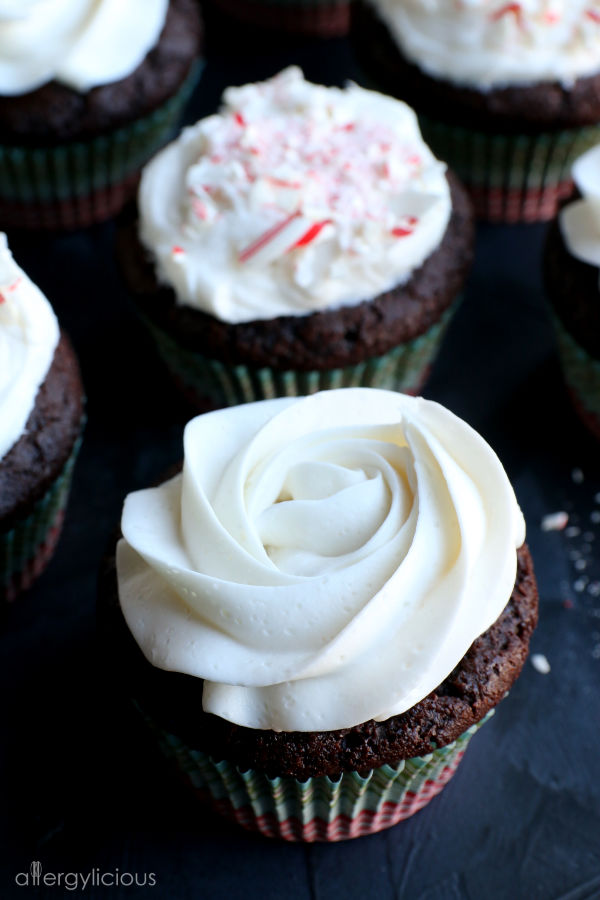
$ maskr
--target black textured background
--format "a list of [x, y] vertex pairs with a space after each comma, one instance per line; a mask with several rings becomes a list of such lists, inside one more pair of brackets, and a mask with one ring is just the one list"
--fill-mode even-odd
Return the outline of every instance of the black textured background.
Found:
[[[600, 896], [600, 521], [600, 451], [570, 410], [560, 376], [539, 274], [545, 227], [480, 227], [476, 262], [465, 301], [454, 321], [425, 393], [464, 417], [491, 442], [507, 468], [528, 522], [528, 540], [536, 563], [541, 599], [541, 618], [532, 649], [548, 658], [552, 672], [543, 676], [529, 663], [510, 696], [471, 744], [458, 773], [439, 797], [413, 818], [377, 835], [337, 845], [287, 845], [248, 834], [206, 812], [179, 784], [148, 741], [127, 706], [102, 690], [111, 662], [110, 648], [94, 646], [95, 581], [98, 564], [127, 492], [148, 484], [181, 455], [181, 431], [189, 412], [170, 389], [121, 288], [113, 260], [113, 228], [110, 224], [63, 237], [8, 235], [16, 258], [48, 295], [79, 354], [88, 396], [88, 423], [62, 539], [53, 562], [33, 590], [9, 611], [0, 627], [1, 780], [0, 887], [1, 897], [70, 896], [288, 900], [324, 900], [335, 897], [422, 900], [591, 900]], [[232, 58], [213, 54], [192, 105], [190, 120], [214, 110], [224, 86], [270, 76], [290, 60], [302, 64], [308, 78], [335, 84], [356, 73], [345, 41], [253, 52]], [[148, 889], [104, 887], [73, 891], [17, 887], [14, 878], [34, 861], [40, 861], [43, 872], [154, 873], [157, 885]], [[558, 509], [570, 512], [570, 531], [542, 533], [541, 517]]]

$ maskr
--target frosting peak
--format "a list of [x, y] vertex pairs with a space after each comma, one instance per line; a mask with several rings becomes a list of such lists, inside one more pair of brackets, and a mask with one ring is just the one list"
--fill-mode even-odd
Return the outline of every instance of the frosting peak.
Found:
[[596, 0], [522, 0], [508, 3], [503, 0], [370, 0], [377, 9], [406, 57], [430, 75], [479, 90], [557, 80], [568, 85], [578, 78], [600, 72], [600, 2]]
[[0, 233], [0, 459], [2, 459], [21, 435], [34, 405], [38, 389], [45, 378], [52, 361], [59, 337], [59, 330], [56, 318], [46, 298], [14, 261], [8, 248], [6, 235]]
[[226, 90], [222, 112], [188, 129], [145, 168], [140, 189], [141, 239], [154, 257], [160, 280], [174, 287], [178, 300], [230, 322], [305, 314], [324, 307], [361, 302], [406, 280], [442, 240], [450, 215], [450, 198], [443, 165], [436, 160], [421, 139], [415, 115], [404, 103], [351, 85], [344, 90], [307, 83], [298, 68], [289, 68], [269, 81]]
[[560, 213], [559, 221], [562, 234], [569, 252], [579, 260], [600, 269], [600, 145], [586, 152], [575, 163], [572, 170], [573, 178], [581, 198], [567, 205]]
[[53, 79], [82, 92], [97, 86], [122, 79], [134, 71], [157, 41], [164, 24], [169, 0], [0, 0], [0, 95], [20, 95], [36, 89]]
[[158, 488], [134, 493], [126, 499], [117, 558], [120, 601], [127, 623], [147, 658], [156, 666], [205, 678], [203, 708], [237, 724], [263, 729], [313, 731], [350, 727], [370, 718], [384, 720], [415, 705], [448, 675], [475, 639], [495, 621], [510, 597], [516, 574], [516, 550], [524, 540], [524, 522], [504, 470], [490, 447], [467, 425], [436, 403], [392, 392], [367, 389], [343, 389], [301, 398], [282, 398], [222, 410], [193, 419], [186, 428], [184, 473]]

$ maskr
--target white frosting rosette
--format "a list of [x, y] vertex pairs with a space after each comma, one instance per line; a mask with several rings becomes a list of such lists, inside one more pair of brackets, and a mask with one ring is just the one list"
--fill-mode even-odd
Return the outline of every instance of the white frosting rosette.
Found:
[[6, 235], [0, 233], [0, 459], [2, 459], [23, 433], [30, 414], [34, 406], [38, 390], [49, 370], [60, 335], [58, 322], [48, 301], [39, 289], [15, 262], [8, 248]]
[[482, 90], [511, 85], [522, 85], [548, 81], [570, 84], [578, 78], [600, 72], [600, 0], [521, 0], [517, 2], [502, 0], [370, 0], [391, 32], [406, 57], [430, 75], [464, 86]]
[[600, 269], [600, 145], [588, 151], [575, 162], [572, 170], [573, 178], [581, 198], [567, 205], [560, 213], [559, 222], [564, 241], [571, 255], [583, 262]]
[[158, 154], [144, 170], [139, 191], [140, 238], [154, 263], [158, 281], [173, 288], [178, 303], [197, 308], [225, 322], [236, 323], [287, 315], [305, 315], [315, 311], [359, 303], [406, 282], [441, 242], [450, 219], [451, 201], [445, 165], [436, 159], [422, 139], [414, 112], [401, 101], [350, 84], [345, 90], [307, 83], [298, 68], [291, 67], [268, 81], [226, 90], [222, 111], [184, 130], [178, 139]]
[[21, 95], [34, 90], [54, 79], [81, 92], [97, 86], [120, 80], [133, 72], [157, 42], [165, 21], [169, 0], [0, 0], [0, 95]]
[[229, 721], [258, 729], [318, 731], [350, 727], [372, 718], [382, 720], [409, 709], [444, 680], [479, 635], [494, 623], [510, 598], [516, 575], [516, 550], [524, 541], [524, 521], [504, 469], [490, 447], [468, 425], [436, 403], [393, 392], [357, 388], [324, 392], [305, 398], [282, 398], [221, 410], [193, 419], [185, 429], [183, 474], [154, 489], [139, 491], [126, 498], [117, 561], [120, 602], [126, 621], [147, 659], [155, 666], [204, 678], [203, 708]]

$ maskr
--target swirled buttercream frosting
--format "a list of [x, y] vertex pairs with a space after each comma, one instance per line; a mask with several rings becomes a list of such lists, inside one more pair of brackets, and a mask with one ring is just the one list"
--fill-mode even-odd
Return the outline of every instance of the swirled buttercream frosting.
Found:
[[34, 406], [37, 393], [49, 370], [59, 338], [59, 327], [51, 307], [44, 295], [15, 262], [8, 248], [6, 235], [0, 233], [0, 458], [1, 460], [24, 432], [27, 420]]
[[513, 85], [560, 81], [568, 85], [578, 78], [600, 73], [600, 2], [596, 0], [522, 0], [508, 3], [503, 0], [371, 0], [406, 58], [430, 75], [464, 86], [482, 90]]
[[581, 197], [565, 207], [559, 215], [559, 223], [563, 238], [571, 255], [583, 262], [600, 269], [600, 145], [588, 151], [575, 162], [572, 171], [574, 181]]
[[34, 90], [50, 81], [55, 80], [80, 92], [122, 79], [133, 72], [156, 43], [164, 24], [169, 0], [0, 0], [0, 95], [21, 95]]
[[415, 115], [404, 103], [350, 84], [345, 90], [306, 83], [299, 69], [291, 67], [267, 82], [226, 90], [222, 111], [187, 129], [145, 168], [139, 192], [140, 238], [154, 261], [158, 280], [174, 289], [178, 303], [195, 307], [230, 323], [309, 313], [323, 308], [359, 303], [406, 281], [440, 243], [449, 221], [451, 203], [444, 165], [436, 160], [422, 140]]
[[491, 448], [467, 424], [436, 403], [392, 392], [358, 388], [324, 392], [308, 397], [270, 400], [217, 411], [192, 420], [185, 429], [183, 473], [159, 487], [130, 494], [125, 503], [117, 561], [120, 601], [126, 621], [147, 659], [155, 666], [204, 678], [203, 707], [224, 719], [257, 729], [319, 731], [350, 727], [372, 718], [382, 720], [407, 710], [438, 686], [465, 654], [471, 643], [495, 621], [510, 598], [516, 575], [516, 550], [524, 540], [524, 522], [505, 471]]

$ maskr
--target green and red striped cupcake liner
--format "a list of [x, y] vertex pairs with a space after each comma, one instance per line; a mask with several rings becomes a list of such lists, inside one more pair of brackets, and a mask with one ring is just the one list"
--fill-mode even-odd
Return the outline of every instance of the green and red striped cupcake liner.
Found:
[[555, 216], [562, 201], [573, 193], [571, 170], [573, 162], [588, 149], [600, 142], [600, 124], [586, 127], [527, 135], [490, 134], [433, 120], [426, 116], [418, 116], [424, 139], [439, 158], [444, 160], [459, 177], [472, 196], [477, 217], [491, 222], [511, 224], [537, 222], [549, 220]]
[[48, 146], [29, 147], [0, 144], [0, 228], [69, 229], [84, 227], [106, 220], [118, 212], [135, 191], [141, 168], [169, 139], [200, 76], [202, 65], [196, 62], [177, 93], [150, 114], [110, 133], [87, 140]]
[[452, 778], [471, 738], [493, 713], [493, 709], [483, 720], [467, 730], [454, 743], [433, 750], [427, 755], [401, 761], [395, 766], [386, 765], [362, 775], [356, 772], [343, 773], [336, 779], [321, 775], [301, 781], [289, 776], [270, 778], [263, 773], [250, 770], [243, 771], [226, 760], [216, 761], [206, 754], [192, 748], [145, 717], [158, 740], [161, 750], [177, 767], [184, 780], [202, 800], [208, 800], [218, 812], [249, 830], [289, 841], [338, 841], [376, 833], [409, 817], [429, 803]]
[[593, 357], [576, 341], [557, 316], [554, 316], [555, 331], [557, 338], [558, 351], [565, 381], [574, 406], [580, 418], [595, 437], [600, 441], [600, 360]]
[[246, 365], [228, 365], [181, 346], [174, 338], [146, 317], [142, 317], [154, 340], [158, 352], [176, 386], [194, 407], [205, 410], [207, 406], [227, 406], [284, 396], [302, 396], [324, 390], [345, 387], [371, 387], [418, 394], [424, 384], [449, 322], [460, 301], [455, 301], [439, 320], [424, 333], [394, 348], [384, 355], [370, 358], [356, 365], [340, 368], [304, 371], [298, 370], [278, 370], [268, 367], [254, 367]]
[[19, 520], [8, 530], [0, 532], [0, 602], [12, 602], [23, 592], [29, 588], [46, 567], [53, 554], [60, 535], [68, 499], [73, 470], [82, 439], [80, 434], [74, 445], [70, 455], [61, 472], [44, 494], [35, 504], [27, 516]]

